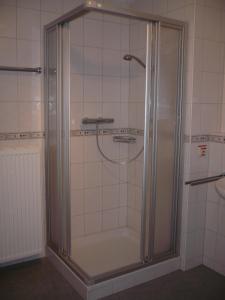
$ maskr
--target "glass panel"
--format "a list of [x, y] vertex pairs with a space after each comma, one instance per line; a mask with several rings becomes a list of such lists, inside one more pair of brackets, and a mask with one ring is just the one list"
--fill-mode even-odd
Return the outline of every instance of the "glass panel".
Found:
[[[145, 83], [145, 70], [144, 66], [146, 54], [146, 23], [139, 21], [98, 13], [91, 13], [70, 23], [71, 57], [71, 153], [71, 258], [85, 273], [92, 277], [140, 262], [141, 218], [143, 155], [143, 147]], [[82, 124], [82, 118], [114, 118], [113, 123], [99, 125], [99, 130], [106, 129], [108, 130], [99, 132], [99, 150], [96, 141], [96, 124]], [[141, 154], [131, 162], [120, 165], [118, 162], [126, 161], [135, 157], [139, 151]], [[101, 154], [101, 150], [106, 157]]]
[[61, 236], [61, 225], [59, 221], [61, 217], [60, 201], [59, 197], [58, 180], [57, 161], [58, 151], [57, 144], [58, 140], [57, 133], [57, 72], [56, 74], [57, 66], [57, 32], [55, 28], [54, 30], [47, 32], [47, 88], [48, 91], [47, 96], [48, 106], [47, 104], [48, 113], [47, 111], [48, 117], [48, 151], [48, 194], [49, 221], [49, 231], [50, 235], [49, 237], [51, 244], [58, 249], [60, 244]]
[[156, 198], [155, 225], [154, 255], [158, 255], [170, 251], [172, 246], [172, 238], [174, 227], [174, 200], [176, 202], [174, 190], [174, 180], [177, 175], [174, 168], [175, 164], [176, 137], [177, 115], [177, 100], [178, 82], [179, 60], [179, 31], [171, 28], [161, 27], [160, 44], [160, 53], [159, 82], [159, 91], [157, 109], [157, 175]]

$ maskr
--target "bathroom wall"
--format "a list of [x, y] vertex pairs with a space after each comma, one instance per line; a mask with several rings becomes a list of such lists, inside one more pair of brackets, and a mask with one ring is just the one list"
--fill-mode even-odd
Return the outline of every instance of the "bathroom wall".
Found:
[[[28, 0], [4, 0], [0, 2], [0, 65], [28, 67], [43, 67], [43, 26], [60, 15], [76, 6], [81, 1], [71, 0]], [[42, 154], [44, 154], [44, 122], [43, 109], [44, 105], [43, 92], [43, 73], [40, 74], [0, 71], [0, 145], [10, 145], [14, 146], [19, 144], [24, 145], [31, 144], [40, 147]], [[43, 181], [44, 188], [44, 155], [42, 155], [42, 164], [43, 164], [41, 177]], [[43, 192], [43, 216], [45, 216], [45, 212], [44, 189]], [[45, 219], [39, 221], [45, 224]], [[44, 252], [45, 243], [42, 248]]]
[[[86, 117], [91, 118], [101, 117], [114, 118], [114, 124], [102, 125], [100, 129], [117, 129], [128, 128], [129, 66], [129, 62], [123, 60], [123, 56], [129, 52], [129, 20], [95, 13], [91, 13], [82, 18], [71, 23], [71, 128], [72, 132], [71, 143], [71, 174], [72, 238], [127, 226], [127, 167], [113, 164], [102, 158], [97, 148], [95, 135], [87, 134], [88, 130], [96, 130], [94, 125], [82, 125], [82, 118]], [[119, 160], [128, 158], [128, 149], [126, 145], [113, 142], [113, 137], [111, 133], [99, 137], [101, 148], [108, 157]], [[79, 136], [80, 130], [84, 130], [83, 135]]]
[[[140, 130], [140, 134], [136, 136], [136, 144], [132, 144], [128, 146], [129, 159], [133, 158], [142, 149], [144, 142], [143, 132], [144, 128], [144, 117], [145, 113], [144, 109], [145, 91], [145, 71], [143, 67], [139, 65], [135, 60], [130, 63], [130, 77], [129, 94], [128, 117], [128, 127]], [[143, 175], [142, 177], [143, 169], [143, 152], [142, 154], [134, 161], [127, 165], [128, 174], [127, 178], [128, 184], [128, 195], [127, 199], [128, 203], [128, 227], [132, 229], [137, 233], [140, 234], [141, 224], [141, 209], [142, 197]], [[137, 56], [146, 64], [146, 49], [147, 27], [146, 22], [130, 20], [130, 53]]]
[[[208, 184], [207, 194], [206, 211], [206, 218], [204, 248], [204, 252], [203, 263], [209, 267], [224, 275], [225, 275], [225, 260], [224, 256], [225, 250], [225, 202], [223, 198], [219, 196], [215, 189], [215, 182], [211, 182], [213, 183]], [[224, 172], [225, 166], [225, 153], [224, 136], [221, 142], [211, 142], [209, 149], [209, 164], [208, 175], [211, 176], [219, 174]]]

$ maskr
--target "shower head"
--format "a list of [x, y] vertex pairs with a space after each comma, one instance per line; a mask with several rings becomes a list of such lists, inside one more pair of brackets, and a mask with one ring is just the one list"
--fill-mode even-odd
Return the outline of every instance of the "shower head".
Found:
[[125, 54], [123, 58], [123, 59], [127, 61], [131, 61], [133, 59], [137, 61], [143, 68], [146, 68], [146, 65], [137, 57], [133, 55], [129, 54]]

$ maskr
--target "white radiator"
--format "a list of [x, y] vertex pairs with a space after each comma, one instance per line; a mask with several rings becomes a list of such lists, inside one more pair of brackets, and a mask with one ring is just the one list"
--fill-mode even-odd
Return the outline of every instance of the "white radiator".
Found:
[[40, 149], [32, 146], [23, 147], [19, 147], [0, 148], [0, 264], [4, 264], [13, 261], [31, 257], [42, 253], [43, 249], [43, 234], [42, 195], [41, 172], [41, 162]]

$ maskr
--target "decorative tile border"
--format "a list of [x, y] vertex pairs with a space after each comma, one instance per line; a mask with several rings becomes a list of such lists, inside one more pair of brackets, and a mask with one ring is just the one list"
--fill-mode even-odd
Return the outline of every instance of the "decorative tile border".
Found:
[[[122, 134], [127, 134], [138, 135], [143, 136], [144, 134], [144, 130], [132, 128], [115, 128], [111, 129], [100, 129], [99, 131], [99, 135], [105, 135]], [[96, 135], [96, 130], [71, 130], [71, 135], [72, 137], [77, 136], [89, 136]]]
[[[0, 133], [0, 141], [15, 140], [41, 139], [45, 138], [45, 133], [41, 131], [42, 132], [24, 132], [4, 133]], [[184, 138], [184, 142], [187, 143], [191, 142], [192, 143], [201, 143], [210, 142], [221, 143], [225, 143], [225, 134], [220, 134], [222, 135], [216, 134], [218, 135], [194, 135], [190, 137], [191, 136], [185, 135]], [[126, 134], [128, 134], [142, 136], [144, 135], [144, 130], [140, 129], [130, 128], [115, 128], [111, 129], [100, 129], [99, 135], [103, 135]], [[96, 135], [96, 130], [85, 130], [81, 129], [83, 130], [71, 130], [71, 137], [82, 136], [91, 136]]]
[[44, 138], [45, 135], [44, 132], [18, 132], [14, 133], [0, 133], [0, 141], [13, 140], [22, 140], [33, 139], [37, 139]]
[[191, 137], [191, 143], [208, 142], [209, 140], [209, 136], [207, 135], [194, 135], [192, 136]]
[[[225, 143], [225, 135], [223, 134], [219, 135], [195, 135], [191, 137], [191, 144], [192, 143], [212, 142], [219, 143]], [[185, 142], [186, 142], [186, 137], [187, 137], [189, 136], [185, 136]], [[188, 143], [190, 140], [187, 141]]]

